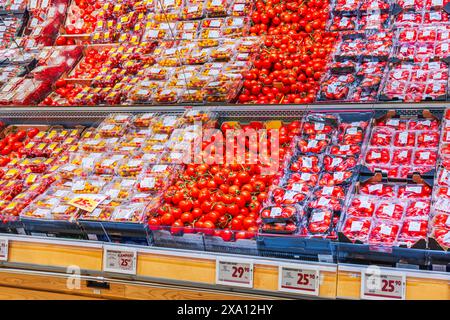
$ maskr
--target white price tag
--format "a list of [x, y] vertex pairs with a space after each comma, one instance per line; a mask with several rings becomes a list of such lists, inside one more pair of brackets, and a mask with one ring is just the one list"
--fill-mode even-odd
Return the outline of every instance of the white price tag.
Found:
[[373, 272], [369, 271], [363, 272], [361, 274], [361, 299], [392, 300], [405, 300], [406, 282], [406, 275], [399, 273], [387, 273], [381, 272], [379, 268], [373, 268]]
[[137, 267], [137, 251], [129, 248], [125, 248], [112, 246], [104, 246], [103, 259], [103, 271], [127, 274], [131, 274], [135, 275]]
[[249, 260], [239, 259], [226, 259], [222, 257], [216, 259], [216, 284], [220, 284], [224, 285], [253, 288], [253, 262]]
[[9, 240], [6, 238], [2, 238], [4, 237], [0, 238], [0, 261], [6, 261], [8, 260], [8, 256]]
[[286, 292], [303, 294], [317, 296], [319, 295], [320, 281], [320, 274], [319, 270], [311, 269], [311, 266], [286, 265], [284, 266], [279, 266], [279, 283], [278, 290]]

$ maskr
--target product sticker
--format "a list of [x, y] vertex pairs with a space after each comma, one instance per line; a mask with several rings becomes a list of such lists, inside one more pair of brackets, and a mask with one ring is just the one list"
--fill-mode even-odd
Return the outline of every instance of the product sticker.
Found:
[[322, 193], [324, 195], [332, 195], [334, 188], [334, 187], [325, 186], [324, 188], [323, 186]]
[[302, 163], [303, 167], [308, 168], [312, 168], [312, 159], [308, 157], [303, 157], [302, 159]]
[[154, 165], [152, 169], [152, 172], [163, 172], [169, 167], [166, 165]]
[[141, 165], [142, 163], [142, 161], [140, 160], [132, 160], [128, 162], [128, 166], [131, 167], [137, 167]]
[[427, 203], [422, 201], [419, 201], [415, 203], [414, 206], [416, 208], [421, 209], [425, 209], [427, 207]]
[[395, 209], [395, 205], [386, 205], [388, 206], [384, 206], [382, 210], [383, 213], [391, 217], [392, 217]]
[[122, 180], [120, 185], [125, 188], [130, 187], [132, 187], [135, 183], [137, 181], [130, 179], [125, 179], [127, 180]]
[[391, 235], [392, 229], [392, 227], [387, 225], [383, 224], [380, 229], [380, 233], [384, 235]]
[[369, 209], [371, 206], [371, 202], [370, 204], [369, 198], [365, 197], [359, 197], [360, 203], [360, 207], [362, 208]]
[[65, 205], [62, 205], [58, 206], [53, 209], [53, 213], [56, 214], [62, 214], [66, 212], [68, 208], [69, 207]]
[[316, 131], [320, 131], [324, 129], [325, 125], [322, 123], [317, 123], [317, 121], [314, 125], [314, 128]]
[[343, 180], [344, 176], [344, 172], [335, 172], [333, 175], [333, 179], [337, 180], [340, 181], [338, 180]]
[[408, 134], [407, 132], [403, 132], [399, 134], [399, 140], [401, 144], [406, 144], [407, 142]]
[[330, 203], [331, 199], [324, 197], [320, 197], [318, 201], [318, 205], [321, 206], [326, 206]]
[[408, 230], [409, 231], [416, 232], [420, 231], [421, 223], [422, 222], [416, 221], [412, 221], [409, 223]]
[[302, 173], [300, 179], [301, 177], [301, 180], [305, 181], [309, 181], [311, 177], [311, 174], [309, 173]]
[[421, 152], [419, 158], [422, 160], [426, 160], [430, 159], [430, 157], [431, 153], [429, 152]]
[[106, 195], [113, 199], [116, 199], [118, 196], [120, 192], [120, 190], [118, 189], [110, 189], [106, 191]]
[[405, 189], [406, 192], [412, 192], [410, 193], [420, 194], [422, 191], [422, 186], [407, 186]]
[[368, 188], [369, 192], [382, 191], [383, 185], [381, 184], [374, 184], [376, 185], [372, 185], [368, 186]]
[[386, 124], [390, 126], [395, 126], [396, 128], [399, 124], [400, 123], [398, 119], [391, 119], [387, 121]]
[[277, 207], [272, 207], [270, 213], [270, 217], [279, 217], [281, 215], [282, 209], [283, 208]]
[[311, 222], [316, 223], [314, 222], [319, 222], [324, 221], [325, 216], [325, 212], [321, 211], [319, 212], [315, 212], [312, 217], [311, 220]]
[[343, 161], [343, 159], [341, 158], [333, 158], [331, 165], [333, 167], [340, 165]]
[[298, 183], [294, 183], [296, 184], [293, 184], [291, 190], [298, 192], [302, 191], [303, 187], [303, 185]]
[[398, 156], [399, 156], [400, 159], [406, 159], [408, 156], [408, 151], [404, 151], [406, 150], [402, 151], [401, 151]]
[[353, 221], [351, 224], [351, 226], [350, 231], [353, 232], [357, 232], [361, 231], [363, 226], [363, 222], [361, 221]]
[[318, 141], [316, 140], [311, 140], [312, 141], [309, 141], [307, 146], [309, 147], [307, 148], [314, 148], [318, 145]]
[[153, 188], [155, 187], [155, 183], [156, 181], [154, 177], [146, 177], [148, 178], [144, 178], [141, 182], [141, 187], [146, 188]]
[[377, 152], [372, 152], [372, 157], [373, 159], [377, 159], [381, 158], [381, 153]]

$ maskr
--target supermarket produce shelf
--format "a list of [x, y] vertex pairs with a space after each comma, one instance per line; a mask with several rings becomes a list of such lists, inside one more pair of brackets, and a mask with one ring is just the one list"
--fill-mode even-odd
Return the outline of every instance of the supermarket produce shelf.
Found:
[[[279, 239], [259, 238], [248, 246], [241, 241], [225, 243], [199, 234], [193, 234], [192, 238], [172, 236], [166, 231], [155, 237], [156, 231], [151, 232], [140, 224], [114, 223], [98, 223], [106, 234], [128, 232], [141, 237], [128, 242], [126, 234], [120, 234], [123, 239], [112, 239], [94, 238], [101, 241], [72, 240], [64, 239], [57, 233], [62, 230], [71, 236], [78, 238], [68, 226], [79, 231], [79, 225], [69, 221], [43, 221], [23, 218], [18, 222], [24, 225], [4, 225], [12, 228], [20, 235], [0, 234], [0, 239], [6, 239], [9, 246], [7, 260], [0, 263], [0, 298], [3, 288], [18, 288], [22, 290], [41, 290], [58, 294], [90, 296], [100, 298], [196, 298], [200, 299], [245, 298], [288, 298], [357, 299], [362, 298], [366, 284], [361, 281], [370, 264], [384, 265], [379, 270], [388, 277], [404, 278], [402, 299], [450, 299], [450, 280], [448, 251], [395, 248], [390, 252], [382, 252], [380, 248], [363, 245], [356, 245], [320, 239], [297, 240], [287, 243]], [[203, 106], [218, 114], [220, 121], [278, 120], [287, 121], [299, 119], [308, 112], [314, 111], [334, 113], [380, 116], [392, 108], [402, 115], [417, 115], [425, 108], [440, 116], [449, 103], [429, 103], [407, 104], [341, 104], [264, 106], [239, 106], [233, 105]], [[91, 126], [99, 123], [111, 113], [120, 112], [138, 113], [156, 111], [165, 113], [182, 114], [188, 106], [177, 105], [171, 107], [145, 106], [70, 108], [27, 108], [21, 107], [0, 109], [0, 119], [7, 124], [42, 124], [72, 126], [78, 125]], [[248, 265], [251, 278], [244, 287], [219, 279], [220, 262], [230, 261], [235, 264]], [[135, 270], [127, 273], [112, 272], [108, 265], [108, 251], [112, 248], [120, 252], [132, 252], [135, 256]], [[313, 287], [300, 287], [282, 282], [292, 278], [292, 273], [313, 276]], [[66, 285], [75, 271], [81, 274], [82, 289], [71, 289]], [[82, 239], [93, 239], [87, 223], [82, 221], [84, 231]], [[200, 249], [186, 250], [185, 244], [200, 245]], [[163, 248], [165, 239], [175, 249]], [[114, 244], [122, 240], [127, 244]], [[36, 287], [32, 282], [39, 283], [41, 287]], [[131, 225], [138, 228], [128, 229]]]
[[[72, 274], [75, 269], [80, 271], [81, 275], [92, 278], [85, 278], [97, 281], [122, 280], [129, 284], [153, 283], [176, 286], [176, 290], [182, 290], [186, 288], [195, 288], [195, 290], [211, 290], [225, 293], [229, 292], [238, 293], [245, 297], [257, 296], [262, 297], [292, 298], [298, 296], [277, 291], [278, 281], [278, 267], [283, 261], [279, 260], [254, 257], [250, 258], [254, 264], [254, 271], [253, 288], [246, 289], [234, 287], [219, 286], [215, 284], [216, 258], [250, 259], [246, 256], [208, 253], [158, 248], [116, 245], [117, 248], [132, 248], [137, 250], [137, 262], [136, 275], [125, 275], [103, 271], [103, 248], [106, 243], [57, 239], [39, 238], [23, 236], [8, 236], [9, 244], [9, 254], [8, 261], [2, 264], [2, 271], [8, 273], [12, 268], [17, 270], [13, 272], [21, 274], [17, 269], [23, 269], [26, 275], [30, 270], [57, 273], [61, 276]], [[323, 279], [318, 298], [334, 298], [336, 291], [336, 264], [320, 263], [322, 264], [310, 264], [311, 268], [317, 268], [321, 270]], [[0, 280], [0, 286], [7, 285], [4, 280]], [[295, 263], [286, 259], [285, 263]], [[48, 291], [55, 290], [49, 287]], [[72, 294], [78, 294], [74, 290]]]
[[243, 112], [260, 111], [273, 112], [301, 110], [358, 110], [362, 109], [371, 110], [378, 110], [401, 109], [407, 110], [427, 108], [432, 110], [437, 109], [443, 110], [450, 105], [450, 102], [427, 101], [427, 102], [412, 103], [396, 102], [388, 103], [384, 102], [359, 104], [355, 103], [317, 103], [309, 105], [299, 104], [269, 105], [251, 105], [247, 104], [243, 105], [235, 104], [212, 104], [204, 105], [188, 104], [166, 105], [130, 105], [108, 106], [91, 106], [87, 107], [69, 106], [58, 107], [32, 106], [2, 106], [0, 109], [0, 116], [16, 116], [11, 114], [13, 112], [19, 115], [29, 112], [35, 112], [39, 114], [49, 114], [63, 112], [66, 116], [74, 112], [81, 116], [80, 112], [87, 113], [93, 113], [130, 112], [143, 112], [147, 111], [160, 112], [181, 112], [188, 108], [205, 109], [220, 112], [231, 112], [235, 113]]
[[[147, 247], [115, 245], [98, 242], [7, 235], [9, 250], [8, 259], [0, 265], [0, 297], [3, 287], [52, 292], [71, 295], [90, 296], [100, 298], [125, 299], [177, 298], [188, 299], [226, 299], [285, 298], [308, 299], [314, 298], [333, 299], [337, 298], [350, 299], [359, 299], [361, 290], [361, 274], [366, 267], [358, 265], [309, 262], [244, 256]], [[398, 268], [381, 268], [382, 272], [387, 271], [400, 273], [406, 277], [406, 299], [450, 299], [450, 275], [442, 272], [428, 272]], [[319, 290], [317, 296], [288, 292], [280, 292], [279, 287], [279, 266], [308, 268], [319, 272], [320, 276]], [[216, 284], [216, 264], [218, 259], [231, 259], [235, 261], [251, 261], [254, 265], [253, 288], [245, 288]], [[128, 275], [104, 271], [104, 250], [105, 246], [117, 249], [132, 248], [137, 252], [136, 275]], [[74, 279], [81, 280], [78, 285]], [[79, 274], [79, 279], [73, 276]]]

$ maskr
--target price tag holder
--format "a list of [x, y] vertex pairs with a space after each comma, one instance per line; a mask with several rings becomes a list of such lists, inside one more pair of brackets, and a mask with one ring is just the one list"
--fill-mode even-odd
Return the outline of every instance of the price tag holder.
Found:
[[7, 261], [8, 259], [9, 239], [1, 237], [0, 240], [0, 261]]
[[364, 299], [389, 300], [405, 300], [406, 284], [406, 278], [405, 274], [391, 272], [391, 273], [383, 271], [377, 272], [373, 272], [373, 270], [369, 272], [365, 271], [361, 272], [361, 298]]
[[104, 246], [103, 259], [103, 271], [110, 272], [136, 275], [137, 267], [137, 251], [129, 248], [125, 248], [112, 246]]
[[241, 287], [253, 288], [253, 276], [254, 270], [253, 261], [249, 260], [241, 259], [230, 259], [221, 257], [216, 259], [216, 284]]
[[289, 264], [287, 265], [279, 265], [279, 272], [278, 291], [308, 295], [317, 296], [319, 295], [320, 281], [320, 271], [312, 266], [308, 265]]

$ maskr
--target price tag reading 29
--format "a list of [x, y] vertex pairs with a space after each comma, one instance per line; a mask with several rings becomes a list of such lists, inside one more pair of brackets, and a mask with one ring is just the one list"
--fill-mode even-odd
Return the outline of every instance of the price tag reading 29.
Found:
[[126, 274], [136, 274], [137, 256], [137, 252], [134, 250], [127, 249], [115, 247], [113, 246], [109, 247], [105, 246], [104, 251], [103, 270], [109, 272], [121, 273]]
[[279, 266], [279, 291], [302, 294], [318, 296], [319, 294], [320, 274], [319, 270], [309, 269], [306, 267], [300, 266], [291, 265], [287, 266]]
[[217, 258], [216, 265], [216, 284], [220, 284], [224, 285], [253, 288], [253, 262], [246, 260], [236, 259], [234, 260], [230, 260], [222, 258]]
[[399, 274], [376, 273], [372, 273], [362, 272], [362, 278], [361, 297], [364, 299], [377, 299], [400, 300], [405, 300], [405, 295], [406, 279], [405, 275]]

